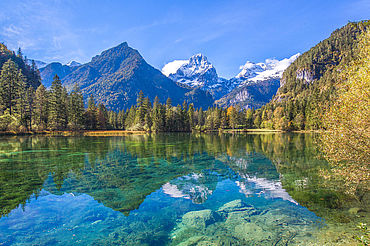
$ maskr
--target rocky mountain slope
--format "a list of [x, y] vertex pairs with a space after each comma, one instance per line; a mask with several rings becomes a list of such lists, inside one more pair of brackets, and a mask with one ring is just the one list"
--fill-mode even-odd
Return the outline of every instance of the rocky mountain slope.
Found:
[[137, 50], [130, 48], [126, 42], [104, 51], [99, 55], [93, 57], [91, 61], [81, 66], [70, 68], [74, 70], [62, 78], [62, 83], [70, 90], [76, 82], [79, 85], [85, 98], [92, 94], [98, 103], [104, 103], [109, 109], [118, 110], [127, 108], [136, 103], [137, 96], [140, 90], [153, 101], [157, 95], [161, 102], [165, 103], [168, 97], [170, 97], [174, 105], [181, 104], [184, 100], [194, 103], [196, 107], [207, 107], [212, 105], [213, 101], [212, 96], [206, 92], [196, 88], [194, 89], [184, 85], [180, 85], [169, 79], [158, 70], [149, 65], [142, 57]]
[[265, 63], [254, 63], [249, 61], [244, 65], [240, 67], [240, 73], [230, 80], [230, 84], [238, 85], [233, 90], [215, 102], [218, 105], [224, 107], [239, 105], [244, 108], [259, 108], [270, 101], [276, 93], [280, 85], [280, 80], [286, 68], [300, 56], [299, 53], [283, 60], [270, 59], [266, 59]]
[[189, 58], [189, 60], [176, 60], [165, 65], [162, 69], [162, 73], [174, 81], [179, 83], [184, 84], [192, 88], [199, 88], [208, 92], [211, 93], [216, 100], [232, 90], [235, 86], [231, 85], [228, 80], [219, 77], [214, 66], [208, 61], [207, 57], [201, 54], [196, 54]]
[[39, 69], [41, 76], [43, 85], [48, 88], [49, 87], [50, 87], [52, 82], [55, 75], [58, 75], [61, 80], [75, 70], [78, 66], [73, 66], [67, 65], [69, 64], [64, 65], [58, 62], [53, 62]]
[[234, 77], [230, 79], [226, 79], [219, 77], [214, 66], [208, 60], [203, 54], [198, 54], [189, 58], [189, 60], [176, 60], [165, 65], [162, 69], [162, 73], [175, 81], [189, 86], [193, 88], [198, 88], [210, 92], [218, 105], [224, 107], [238, 104], [244, 107], [253, 107], [258, 108], [269, 102], [276, 92], [280, 84], [280, 79], [284, 70], [301, 54], [296, 54], [289, 58], [280, 61], [275, 59], [268, 59], [263, 63], [254, 63], [249, 61], [244, 65], [240, 67], [241, 71]]

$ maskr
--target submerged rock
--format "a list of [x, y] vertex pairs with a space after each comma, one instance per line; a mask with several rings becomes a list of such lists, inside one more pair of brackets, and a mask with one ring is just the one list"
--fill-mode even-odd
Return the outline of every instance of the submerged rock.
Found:
[[239, 199], [227, 203], [222, 206], [218, 209], [218, 213], [220, 213], [224, 218], [228, 219], [231, 217], [243, 217], [243, 218], [258, 214], [261, 212], [257, 210], [251, 205], [248, 205], [243, 202]]
[[221, 212], [226, 213], [235, 211], [243, 209], [246, 205], [241, 199], [237, 199], [239, 200], [236, 200], [229, 202], [225, 204], [219, 208], [218, 212]]
[[203, 236], [193, 236], [195, 237], [191, 237], [185, 241], [177, 245], [180, 246], [196, 246], [217, 246], [218, 244], [214, 242], [212, 242], [212, 239], [208, 239], [207, 237]]
[[210, 209], [206, 209], [204, 210], [196, 211], [192, 211], [185, 214], [182, 218], [182, 224], [187, 227], [189, 227], [204, 228], [213, 223], [217, 221], [218, 215], [211, 210]]
[[273, 235], [271, 232], [263, 230], [262, 227], [259, 226], [253, 223], [245, 222], [235, 226], [235, 231], [234, 233], [237, 238], [242, 239], [248, 242], [253, 245], [256, 244], [260, 244], [264, 242], [265, 241], [270, 241]]
[[357, 207], [353, 207], [349, 209], [348, 212], [353, 215], [356, 215], [359, 211], [360, 213], [361, 209]]

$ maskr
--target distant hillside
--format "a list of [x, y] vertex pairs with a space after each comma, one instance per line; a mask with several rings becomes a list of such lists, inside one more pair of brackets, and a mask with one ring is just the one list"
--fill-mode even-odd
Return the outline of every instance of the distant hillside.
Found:
[[214, 103], [220, 106], [226, 108], [226, 107], [239, 105], [243, 108], [253, 108], [257, 109], [268, 103], [271, 99], [276, 93], [280, 85], [279, 79], [272, 79], [268, 80], [260, 81], [256, 83], [250, 83], [236, 88]]
[[42, 82], [45, 87], [50, 87], [52, 83], [53, 79], [55, 75], [58, 75], [60, 79], [62, 79], [66, 76], [70, 74], [72, 72], [77, 69], [77, 66], [62, 65], [61, 63], [57, 62], [53, 62], [39, 69], [41, 74]]
[[136, 103], [137, 96], [140, 90], [153, 102], [156, 95], [163, 104], [169, 96], [172, 100], [173, 104], [180, 104], [185, 100], [192, 102], [198, 107], [207, 107], [212, 105], [213, 101], [212, 96], [208, 93], [199, 89], [193, 89], [186, 86], [180, 86], [165, 76], [158, 70], [147, 64], [137, 50], [130, 48], [126, 42], [115, 47], [102, 52], [100, 55], [93, 57], [91, 61], [78, 67], [61, 79], [63, 83], [70, 90], [75, 83], [79, 85], [86, 99], [91, 93], [98, 103], [104, 103], [109, 109], [118, 110], [127, 108]]
[[22, 70], [22, 74], [26, 77], [26, 84], [33, 87], [35, 89], [41, 84], [41, 80], [39, 72], [36, 66], [34, 67], [30, 65], [26, 64], [29, 62], [23, 58], [22, 54], [20, 54], [16, 55], [14, 52], [9, 50], [4, 44], [0, 43], [0, 70], [4, 63], [10, 59], [14, 62], [15, 62], [18, 67], [18, 68]]
[[320, 128], [322, 124], [321, 120], [324, 113], [336, 96], [337, 90], [337, 86], [344, 80], [338, 76], [342, 68], [348, 64], [355, 58], [357, 45], [359, 36], [370, 27], [370, 21], [361, 21], [363, 22], [351, 23], [333, 32], [330, 37], [324, 40], [297, 58], [285, 71], [281, 80], [281, 86], [276, 95], [271, 102], [260, 110], [262, 125], [273, 125], [274, 128], [289, 129], [315, 129]]

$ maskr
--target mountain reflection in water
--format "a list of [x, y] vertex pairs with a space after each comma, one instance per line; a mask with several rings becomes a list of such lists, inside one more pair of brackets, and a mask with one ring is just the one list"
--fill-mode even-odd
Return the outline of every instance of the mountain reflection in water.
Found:
[[302, 244], [316, 240], [314, 234], [321, 230], [325, 220], [331, 221], [333, 217], [330, 212], [341, 206], [344, 195], [323, 185], [318, 170], [328, 168], [327, 162], [319, 159], [312, 135], [294, 134], [218, 135], [206, 134], [159, 134], [155, 135], [133, 135], [121, 137], [47, 137], [43, 136], [0, 138], [0, 208], [2, 217], [0, 221], [0, 242], [6, 245], [27, 244], [45, 244], [170, 245], [198, 245], [210, 243], [237, 244], [264, 244], [269, 245]]

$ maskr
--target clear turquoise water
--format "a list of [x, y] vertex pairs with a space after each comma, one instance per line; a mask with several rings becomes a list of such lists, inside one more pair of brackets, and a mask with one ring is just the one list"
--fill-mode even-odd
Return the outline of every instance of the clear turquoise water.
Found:
[[311, 135], [285, 135], [279, 134], [257, 135], [215, 135], [159, 134], [118, 137], [4, 137], [0, 139], [0, 245], [301, 245], [319, 242], [316, 235], [327, 227], [328, 213], [336, 209], [341, 196], [326, 187], [320, 187], [320, 178], [315, 171], [327, 167], [327, 163], [318, 159]]

